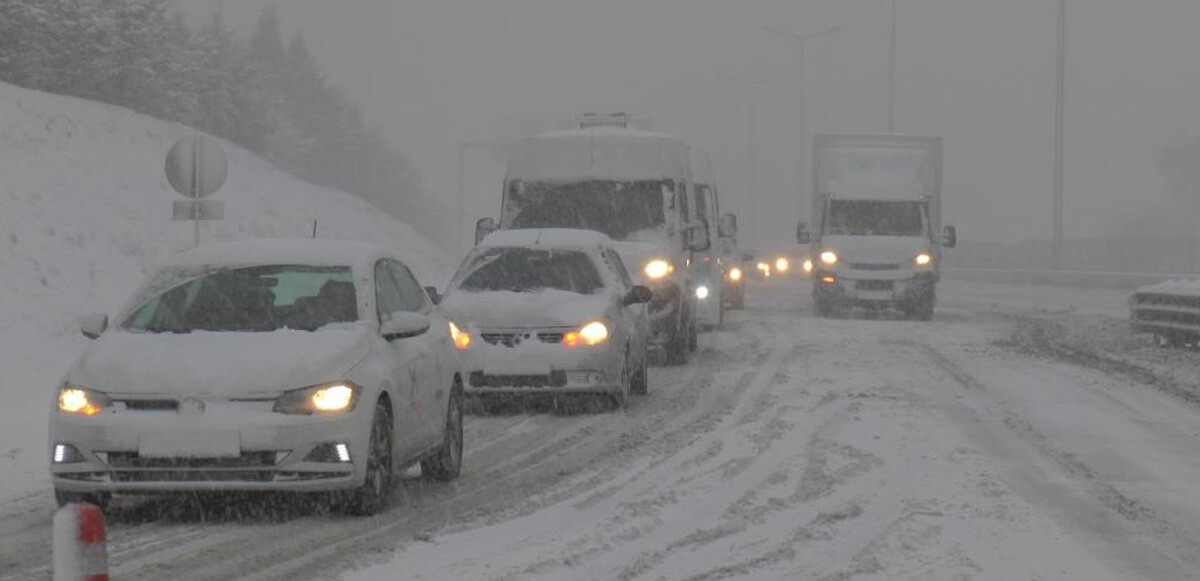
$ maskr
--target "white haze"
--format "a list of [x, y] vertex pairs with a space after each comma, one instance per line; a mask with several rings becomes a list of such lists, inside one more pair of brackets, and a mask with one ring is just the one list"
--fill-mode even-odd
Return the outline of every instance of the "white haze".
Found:
[[[275, 3], [289, 33], [302, 30], [330, 79], [343, 85], [421, 173], [429, 195], [453, 201], [456, 145], [459, 140], [507, 140], [546, 129], [577, 112], [623, 110], [652, 116], [656, 129], [680, 134], [713, 152], [726, 208], [743, 213], [743, 227], [755, 230], [757, 244], [787, 245], [796, 220], [808, 212], [797, 196], [797, 50], [793, 43], [761, 31], [765, 23], [803, 34], [841, 25], [840, 33], [808, 43], [808, 131], [885, 131], [888, 0], [791, 0], [738, 2], [678, 0], [609, 2], [530, 0], [289, 0]], [[1046, 0], [898, 0], [896, 131], [944, 134], [946, 216], [968, 239], [1001, 241], [1050, 237], [1053, 167], [1055, 2]], [[1155, 149], [1174, 134], [1200, 130], [1200, 74], [1193, 64], [1200, 51], [1200, 4], [1192, 0], [1068, 0], [1066, 233], [1069, 238], [1112, 236], [1139, 220], [1147, 208], [1168, 202], [1171, 197], [1156, 165]], [[719, 77], [722, 70], [747, 77], [779, 77], [757, 88], [757, 217], [746, 216], [746, 117], [744, 88]], [[500, 162], [476, 151], [470, 158], [468, 219], [496, 213]], [[269, 0], [176, 0], [195, 18], [220, 6], [230, 24], [247, 33]]]

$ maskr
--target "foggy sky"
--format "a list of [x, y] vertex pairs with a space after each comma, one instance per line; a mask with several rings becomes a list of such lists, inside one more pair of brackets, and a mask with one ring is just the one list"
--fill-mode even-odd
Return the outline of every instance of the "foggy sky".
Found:
[[[808, 209], [798, 201], [797, 47], [760, 29], [766, 23], [803, 34], [841, 25], [840, 33], [808, 43], [806, 110], [808, 131], [885, 131], [888, 0], [661, 1], [469, 0], [176, 0], [189, 14], [200, 15], [220, 6], [229, 23], [247, 33], [263, 7], [275, 3], [288, 33], [301, 29], [330, 79], [342, 85], [421, 173], [429, 194], [453, 200], [456, 145], [459, 140], [507, 140], [549, 129], [578, 112], [622, 110], [652, 116], [655, 129], [679, 134], [713, 153], [725, 210], [741, 212], [743, 230], [753, 228], [761, 245], [787, 246], [798, 219], [807, 219]], [[958, 226], [963, 239], [1006, 240], [1050, 237], [1053, 180], [1055, 0], [898, 0], [896, 130], [945, 135], [945, 220]], [[1066, 236], [1113, 236], [1125, 223], [1169, 197], [1155, 164], [1154, 149], [1175, 132], [1200, 129], [1199, 3], [1194, 0], [1068, 0]], [[722, 71], [748, 77], [778, 77], [755, 90], [757, 110], [756, 183], [759, 213], [746, 217], [747, 125], [745, 88], [719, 76]], [[469, 219], [498, 213], [500, 190], [498, 160], [471, 155]]]

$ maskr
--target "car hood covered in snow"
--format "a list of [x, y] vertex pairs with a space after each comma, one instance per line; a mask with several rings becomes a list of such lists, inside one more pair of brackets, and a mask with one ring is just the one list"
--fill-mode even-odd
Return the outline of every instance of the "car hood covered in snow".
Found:
[[97, 339], [74, 366], [68, 377], [71, 382], [111, 394], [136, 394], [234, 396], [276, 393], [341, 378], [370, 352], [372, 333], [366, 325], [348, 325], [344, 327], [314, 331], [282, 330], [271, 332], [194, 332], [185, 334], [109, 332]]
[[561, 290], [546, 289], [538, 292], [486, 291], [480, 292], [455, 291], [448, 295], [441, 306], [455, 323], [474, 329], [575, 327], [602, 316], [611, 302], [608, 294], [585, 295]]

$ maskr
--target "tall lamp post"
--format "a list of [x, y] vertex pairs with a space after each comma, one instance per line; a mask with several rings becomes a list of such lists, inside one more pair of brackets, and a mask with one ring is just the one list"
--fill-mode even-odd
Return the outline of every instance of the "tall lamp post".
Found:
[[[754, 79], [721, 71], [720, 76], [725, 80], [739, 84], [744, 87], [746, 98], [746, 106], [748, 118], [747, 169], [746, 215], [750, 224], [756, 224], [755, 161], [756, 138], [755, 133], [756, 127], [754, 89], [758, 86], [774, 80], [776, 76]], [[758, 236], [753, 236], [756, 242]]]
[[801, 206], [801, 211], [808, 206], [808, 198], [806, 194], [806, 185], [809, 180], [810, 175], [807, 170], [808, 158], [806, 154], [807, 139], [805, 117], [806, 65], [806, 57], [805, 52], [806, 42], [841, 31], [841, 26], [836, 26], [816, 32], [807, 34], [799, 34], [768, 25], [762, 28], [765, 32], [779, 36], [795, 42], [798, 47], [799, 72], [798, 123], [799, 145], [798, 182], [798, 199]]

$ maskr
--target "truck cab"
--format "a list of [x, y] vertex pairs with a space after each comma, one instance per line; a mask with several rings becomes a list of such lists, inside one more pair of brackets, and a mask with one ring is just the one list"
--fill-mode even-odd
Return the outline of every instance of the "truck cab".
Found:
[[941, 230], [941, 138], [934, 136], [817, 134], [814, 144], [814, 176], [816, 189], [813, 204], [814, 229], [810, 231], [804, 222], [797, 226], [797, 242], [810, 244], [814, 309], [823, 317], [855, 306], [875, 308], [894, 307], [913, 319], [930, 320], [933, 314], [943, 248], [954, 247], [958, 233], [952, 225]]
[[579, 128], [547, 132], [521, 140], [512, 150], [505, 178], [499, 223], [487, 217], [477, 222], [476, 242], [495, 229], [570, 228], [593, 230], [609, 235], [637, 283], [650, 287], [654, 295], [649, 308], [653, 344], [662, 348], [669, 363], [684, 363], [696, 346], [697, 314], [695, 263], [697, 254], [710, 250], [709, 232], [703, 221], [696, 220], [691, 206], [694, 190], [685, 141], [675, 136], [631, 129], [616, 122], [596, 123], [594, 114]]

